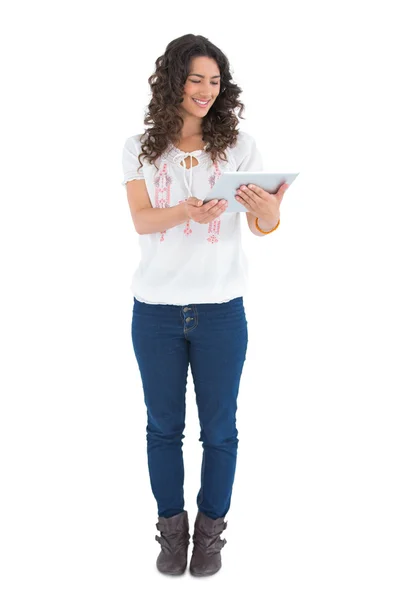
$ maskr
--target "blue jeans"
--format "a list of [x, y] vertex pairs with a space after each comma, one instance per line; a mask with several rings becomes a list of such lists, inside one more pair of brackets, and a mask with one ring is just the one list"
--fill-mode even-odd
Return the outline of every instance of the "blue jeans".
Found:
[[134, 298], [132, 317], [132, 341], [142, 381], [145, 402], [147, 409], [147, 454], [151, 488], [158, 507], [158, 515], [167, 518], [184, 511], [184, 467], [182, 450], [185, 424], [185, 402], [188, 367], [190, 362], [193, 379], [200, 426], [200, 439], [203, 449], [201, 472], [201, 485], [197, 498], [197, 509], [213, 519], [224, 517], [229, 510], [236, 466], [238, 442], [236, 423], [237, 398], [242, 370], [246, 355], [248, 336], [247, 323], [242, 296], [223, 303], [208, 303], [183, 306], [144, 303]]

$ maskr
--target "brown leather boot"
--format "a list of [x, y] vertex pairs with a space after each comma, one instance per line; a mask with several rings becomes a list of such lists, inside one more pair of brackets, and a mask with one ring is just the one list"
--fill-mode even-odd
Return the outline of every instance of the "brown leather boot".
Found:
[[193, 538], [193, 551], [189, 568], [191, 574], [195, 576], [206, 576], [215, 574], [221, 567], [221, 556], [220, 551], [228, 541], [218, 536], [227, 528], [227, 522], [224, 522], [224, 517], [213, 519], [198, 511], [195, 523]]
[[161, 551], [156, 562], [157, 569], [162, 573], [172, 575], [180, 575], [185, 572], [187, 565], [187, 555], [190, 536], [187, 510], [168, 518], [162, 517], [158, 517], [157, 529], [161, 532], [161, 536], [156, 535], [155, 538], [161, 545]]

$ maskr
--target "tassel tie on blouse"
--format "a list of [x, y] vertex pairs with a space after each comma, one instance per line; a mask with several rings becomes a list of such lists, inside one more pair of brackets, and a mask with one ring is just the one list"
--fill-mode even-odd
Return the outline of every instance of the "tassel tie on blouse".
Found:
[[[192, 185], [193, 163], [193, 157], [199, 156], [203, 153], [202, 149], [190, 152], [181, 152], [175, 155], [173, 159], [175, 163], [183, 164], [184, 170], [184, 180], [188, 193], [188, 197], [192, 197]], [[191, 169], [186, 169], [185, 158], [190, 157], [191, 161]], [[186, 177], [186, 171], [189, 170], [189, 183], [187, 182]]]

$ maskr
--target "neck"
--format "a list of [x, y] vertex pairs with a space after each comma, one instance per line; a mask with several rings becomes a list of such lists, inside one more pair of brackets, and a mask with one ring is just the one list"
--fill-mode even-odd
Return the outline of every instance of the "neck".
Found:
[[180, 134], [180, 138], [183, 139], [194, 137], [202, 136], [202, 118], [197, 117], [193, 115], [187, 115], [184, 119], [184, 123], [181, 130]]

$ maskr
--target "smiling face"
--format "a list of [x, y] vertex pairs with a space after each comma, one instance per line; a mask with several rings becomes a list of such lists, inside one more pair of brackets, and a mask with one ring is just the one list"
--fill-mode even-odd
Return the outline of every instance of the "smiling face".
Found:
[[[188, 76], [184, 86], [183, 97], [183, 102], [179, 105], [183, 111], [185, 116], [189, 115], [200, 118], [204, 117], [210, 109], [216, 98], [220, 92], [220, 73], [218, 65], [214, 59], [207, 57], [194, 57], [191, 61]], [[202, 104], [194, 100], [206, 101], [206, 104]]]

